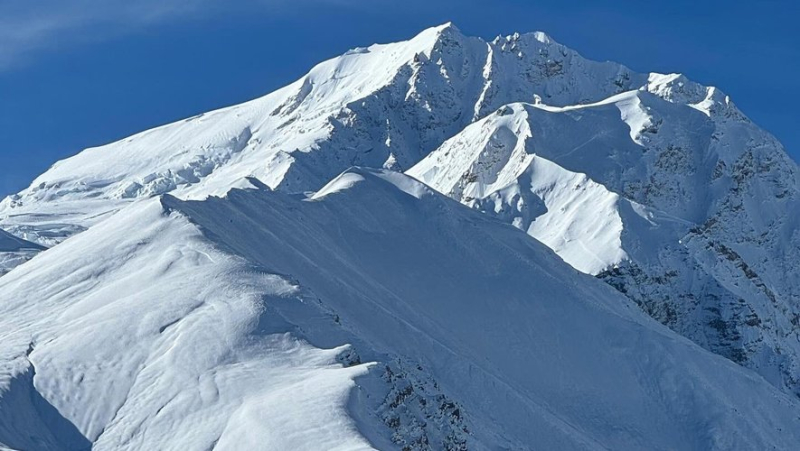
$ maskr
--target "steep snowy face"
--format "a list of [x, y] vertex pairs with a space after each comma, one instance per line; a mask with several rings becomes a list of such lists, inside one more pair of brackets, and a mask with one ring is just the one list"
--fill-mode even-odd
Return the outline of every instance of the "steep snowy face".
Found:
[[[0, 352], [0, 445], [18, 449], [207, 449], [215, 445], [230, 449], [247, 449], [255, 446], [276, 449], [302, 448], [367, 447], [368, 443], [353, 432], [355, 424], [344, 414], [346, 397], [355, 376], [367, 373], [365, 364], [344, 368], [336, 359], [346, 348], [323, 349], [310, 345], [283, 324], [279, 313], [264, 311], [269, 306], [303, 304], [301, 289], [285, 278], [260, 272], [241, 258], [221, 252], [181, 215], [165, 215], [158, 199], [134, 205], [76, 238], [60, 245], [3, 277], [0, 286], [0, 305], [3, 313]], [[263, 415], [271, 410], [282, 415]]]
[[567, 105], [600, 100], [610, 95], [645, 84], [647, 79], [617, 64], [591, 62], [539, 33], [511, 36], [488, 42], [462, 35], [454, 26], [448, 24], [425, 31], [407, 42], [358, 48], [319, 65], [295, 83], [251, 102], [200, 115], [148, 131], [108, 145], [87, 150], [56, 165], [33, 182], [29, 188], [0, 202], [0, 224], [12, 233], [48, 246], [85, 229], [135, 199], [176, 191], [200, 198], [210, 194], [221, 195], [249, 175], [258, 178], [271, 187], [292, 193], [318, 189], [332, 177], [352, 165], [406, 169], [470, 123], [510, 101], [532, 102], [538, 98], [551, 105]]
[[[633, 196], [640, 202], [658, 206], [667, 211], [661, 213], [617, 194], [629, 185], [644, 180], [654, 183], [662, 175], [649, 164], [657, 156], [647, 155], [642, 145], [642, 133], [650, 127], [656, 107], [670, 111], [673, 106], [646, 93], [631, 90], [594, 104], [566, 107], [524, 104], [507, 104], [484, 119], [467, 127], [406, 172], [438, 190], [470, 206], [487, 211], [524, 230], [549, 246], [576, 269], [595, 275], [629, 259], [628, 253], [637, 251], [623, 234], [626, 225], [646, 224], [645, 229], [650, 229], [656, 216], [674, 215], [677, 219], [707, 207], [707, 198], [694, 195], [705, 180], [697, 180], [691, 173], [677, 173], [670, 187], [680, 188], [680, 192], [669, 191], [657, 193], [648, 186], [643, 189], [644, 195]], [[680, 118], [670, 125], [677, 129], [687, 126]], [[678, 223], [691, 224], [690, 220], [675, 219]], [[688, 113], [702, 115], [687, 108]]]
[[796, 167], [776, 141], [745, 118], [720, 91], [695, 85], [681, 76], [653, 75], [641, 90], [623, 93], [594, 104], [564, 107], [524, 104], [508, 104], [450, 139], [407, 173], [465, 204], [503, 219], [542, 241], [579, 271], [598, 275], [641, 305], [648, 313], [701, 345], [754, 369], [776, 385], [800, 394], [800, 280], [797, 269], [800, 258], [800, 193]]
[[[450, 24], [426, 30], [407, 42], [359, 48], [320, 64], [295, 83], [256, 100], [166, 125], [58, 162], [23, 191], [0, 201], [0, 227], [23, 239], [53, 248], [41, 253], [0, 231], [0, 275], [39, 253], [0, 281], [0, 443], [25, 450], [38, 443], [101, 448], [247, 447], [264, 442], [277, 448], [384, 447], [424, 445], [520, 448], [534, 442], [546, 448], [787, 449], [797, 442], [797, 407], [753, 377], [652, 325], [607, 286], [578, 273], [516, 229], [496, 224], [497, 217], [541, 241], [574, 268], [604, 280], [654, 318], [707, 349], [754, 370], [774, 386], [800, 395], [800, 172], [775, 139], [749, 121], [719, 89], [699, 85], [678, 74], [637, 74], [618, 64], [588, 61], [541, 33], [501, 37], [489, 42], [464, 36]], [[406, 172], [432, 188], [399, 173], [355, 169], [333, 177], [354, 165]], [[480, 215], [438, 195], [437, 191], [488, 215]]]
[[545, 247], [518, 230], [461, 205], [400, 173], [352, 168], [309, 197], [270, 191], [254, 178], [251, 189], [230, 191], [224, 198], [188, 201], [169, 196], [137, 202], [0, 278], [0, 445], [13, 448], [91, 449], [353, 449], [406, 447], [410, 449], [643, 449], [789, 449], [800, 440], [800, 404], [749, 371], [705, 351], [653, 321], [622, 296], [598, 280], [573, 270]]
[[13, 268], [29, 260], [45, 248], [37, 244], [26, 241], [16, 237], [0, 229], [0, 277]]
[[[619, 205], [620, 197], [582, 174], [570, 171], [547, 159], [553, 157], [547, 149], [565, 154], [548, 142], [562, 133], [551, 124], [537, 124], [538, 118], [552, 115], [527, 104], [509, 104], [486, 118], [466, 128], [412, 168], [406, 172], [451, 197], [480, 210], [489, 212], [524, 230], [556, 251], [563, 259], [582, 272], [596, 274], [619, 263], [627, 257], [621, 241], [623, 226]], [[589, 136], [569, 136], [570, 141], [591, 140], [596, 134], [593, 128]], [[544, 155], [536, 152], [543, 147]]]

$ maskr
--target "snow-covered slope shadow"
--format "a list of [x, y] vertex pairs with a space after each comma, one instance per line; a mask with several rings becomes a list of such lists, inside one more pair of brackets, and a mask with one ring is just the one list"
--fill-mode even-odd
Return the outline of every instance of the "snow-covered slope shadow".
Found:
[[[512, 104], [503, 107], [486, 118], [469, 126], [406, 172], [437, 190], [469, 206], [491, 214], [523, 230], [552, 249], [570, 265], [585, 273], [596, 274], [625, 260], [629, 257], [622, 242], [623, 222], [620, 212], [620, 204], [629, 202], [583, 174], [568, 170], [537, 153], [529, 121], [535, 121], [539, 114], [547, 114], [530, 105]], [[612, 135], [606, 128], [604, 134]]]
[[569, 267], [545, 247], [523, 233], [441, 195], [403, 174], [352, 168], [311, 197], [272, 192], [267, 189], [232, 190], [226, 197], [187, 202], [170, 196], [138, 202], [0, 278], [0, 402], [12, 410], [9, 385], [35, 367], [34, 389], [98, 449], [363, 449], [367, 447], [557, 449], [788, 449], [800, 440], [800, 405], [752, 373], [704, 350], [653, 321], [610, 287]]
[[[617, 63], [590, 61], [542, 33], [515, 34], [488, 41], [462, 35], [452, 23], [428, 29], [406, 42], [359, 48], [322, 63], [295, 82], [261, 98], [152, 129], [59, 162], [23, 190], [0, 201], [0, 227], [20, 237], [50, 247], [94, 225], [135, 200], [169, 192], [182, 199], [221, 195], [253, 176], [276, 190], [294, 193], [317, 190], [349, 165], [406, 169], [438, 148], [438, 153], [465, 138], [481, 148], [488, 143], [483, 169], [454, 175], [483, 178], [460, 199], [530, 231], [582, 272], [599, 273], [656, 318], [704, 347], [758, 371], [777, 386], [800, 395], [800, 275], [800, 171], [776, 139], [750, 121], [720, 89], [696, 84], [680, 74], [636, 73]], [[528, 132], [536, 158], [530, 166], [494, 159], [504, 143], [517, 145], [515, 132]], [[491, 128], [507, 115], [516, 120], [523, 111], [533, 117], [526, 128]], [[25, 261], [30, 255], [0, 252], [0, 272]], [[502, 167], [515, 169], [496, 181], [491, 171]], [[642, 222], [645, 238], [625, 225]], [[671, 243], [666, 253], [652, 241]], [[487, 134], [476, 133], [476, 125], [487, 125]], [[460, 168], [458, 160], [443, 165]]]
[[0, 252], [8, 252], [24, 250], [44, 250], [43, 246], [33, 243], [27, 241], [10, 234], [0, 229]]
[[5, 384], [5, 389], [0, 394], [0, 443], [14, 449], [29, 451], [79, 451], [91, 449], [91, 442], [84, 437], [73, 424], [63, 417], [54, 406], [41, 396], [34, 386], [35, 371], [32, 366], [26, 371], [17, 375]]
[[29, 260], [38, 253], [46, 248], [38, 244], [26, 241], [0, 229], [0, 277], [22, 263]]
[[[366, 365], [349, 364], [346, 368], [336, 359], [346, 348], [319, 349], [306, 343], [274, 310], [283, 303], [301, 303], [299, 288], [284, 278], [262, 272], [241, 258], [220, 251], [181, 215], [165, 215], [158, 198], [131, 207], [0, 278], [0, 403], [4, 414], [16, 416], [32, 410], [19, 384], [32, 378], [35, 389], [97, 449], [308, 449], [363, 448], [367, 446], [346, 414], [346, 403], [353, 377], [366, 372]], [[56, 420], [39, 429], [34, 421], [19, 431], [35, 443], [47, 443], [49, 431], [60, 428]], [[1, 445], [15, 447], [17, 435], [0, 436]], [[315, 317], [307, 312], [303, 318], [312, 324]]]
[[[568, 267], [546, 248], [515, 229], [450, 201], [407, 176], [386, 172], [352, 168], [306, 201], [287, 194], [234, 190], [226, 198], [187, 202], [167, 197], [166, 205], [189, 216], [210, 237], [272, 273], [286, 274], [311, 291], [337, 315], [343, 325], [382, 354], [398, 355], [419, 363], [449, 396], [458, 401], [471, 426], [471, 439], [487, 445], [568, 449], [660, 447], [678, 449], [758, 448], [775, 440], [769, 436], [788, 432], [788, 428], [767, 423], [789, 421], [796, 429], [798, 404], [750, 372], [705, 351], [651, 320], [609, 287]], [[746, 403], [776, 402], [755, 416]], [[772, 431], [756, 438], [741, 431], [765, 429]], [[792, 417], [778, 416], [774, 408]]]
[[624, 90], [639, 88], [648, 78], [615, 63], [589, 61], [541, 33], [500, 37], [490, 42], [463, 35], [453, 24], [446, 24], [425, 30], [408, 41], [356, 49], [317, 65], [300, 79], [261, 98], [152, 129], [108, 145], [87, 149], [74, 157], [58, 162], [25, 190], [0, 201], [0, 225], [17, 235], [50, 247], [83, 230], [135, 199], [172, 192], [221, 195], [248, 176], [255, 176], [270, 187], [289, 192], [316, 190], [351, 165], [406, 169], [465, 126], [507, 102], [531, 100], [537, 94], [550, 104], [565, 105], [597, 101]]
[[[800, 185], [795, 166], [774, 139], [752, 125], [718, 90], [693, 84], [680, 77], [652, 77], [646, 89], [618, 94], [595, 104], [555, 107], [539, 104], [509, 104], [469, 126], [406, 172], [454, 199], [518, 227], [544, 243], [577, 270], [599, 276], [641, 306], [649, 315], [704, 347], [756, 371], [778, 387], [800, 395], [800, 345], [796, 263], [800, 258]], [[750, 142], [747, 149], [739, 148], [742, 142]]]

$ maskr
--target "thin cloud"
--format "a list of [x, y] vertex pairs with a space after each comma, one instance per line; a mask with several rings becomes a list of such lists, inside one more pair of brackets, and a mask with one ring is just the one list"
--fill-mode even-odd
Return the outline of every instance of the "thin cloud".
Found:
[[338, 6], [352, 6], [353, 0], [240, 0], [236, 1], [208, 0], [39, 0], [35, 1], [0, 1], [0, 70], [6, 70], [25, 62], [46, 51], [93, 41], [109, 39], [133, 32], [141, 28], [174, 20], [187, 20], [226, 11], [258, 10], [262, 12], [278, 12], [288, 7], [307, 6], [311, 4], [327, 3]]

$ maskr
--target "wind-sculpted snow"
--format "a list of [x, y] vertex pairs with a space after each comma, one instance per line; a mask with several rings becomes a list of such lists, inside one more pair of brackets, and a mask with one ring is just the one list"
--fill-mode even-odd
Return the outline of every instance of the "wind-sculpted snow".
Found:
[[[553, 249], [572, 266], [586, 273], [597, 274], [630, 259], [628, 252], [638, 252], [648, 256], [652, 249], [634, 250], [625, 240], [626, 224], [645, 224], [644, 229], [650, 229], [656, 216], [668, 216], [617, 194], [632, 180], [652, 180], [648, 160], [654, 158], [643, 153], [641, 134], [650, 127], [651, 117], [644, 112], [652, 107], [642, 104], [641, 97], [654, 104], [664, 103], [644, 93], [632, 91], [612, 97], [602, 102], [581, 107], [559, 108], [528, 104], [505, 105], [484, 119], [470, 125], [412, 168], [407, 173], [467, 205], [489, 212], [524, 230]], [[677, 219], [693, 207], [689, 202], [694, 194], [688, 186], [687, 178], [679, 174], [672, 184], [690, 193], [671, 196], [646, 190], [648, 196], [631, 196], [642, 202], [664, 204], [677, 222], [688, 225], [690, 221]]]
[[[13, 402], [34, 394], [47, 402], [96, 449], [208, 449], [215, 446], [224, 449], [354, 448], [367, 446], [344, 412], [348, 392], [353, 386], [353, 377], [367, 372], [367, 364], [344, 368], [335, 359], [345, 348], [320, 349], [311, 345], [292, 330], [275, 308], [302, 302], [299, 288], [286, 278], [262, 272], [243, 259], [220, 251], [181, 215], [165, 215], [157, 199], [132, 206], [72, 240], [67, 241], [6, 276], [0, 281], [0, 394], [0, 412], [7, 417], [36, 418], [39, 422], [19, 423], [11, 431], [1, 429], [0, 443], [21, 449], [70, 449], [67, 442], [45, 448], [43, 423], [52, 428], [52, 421], [27, 404]], [[309, 321], [325, 318], [311, 306]]]
[[221, 195], [248, 176], [257, 177], [269, 186], [293, 193], [318, 189], [332, 177], [352, 165], [406, 169], [472, 121], [510, 101], [533, 101], [535, 97], [555, 106], [598, 101], [620, 91], [644, 85], [648, 77], [634, 74], [618, 64], [591, 62], [539, 33], [498, 38], [491, 42], [463, 36], [452, 24], [428, 29], [406, 42], [357, 49], [318, 65], [300, 80], [261, 98], [150, 130], [102, 147], [89, 149], [58, 163], [35, 180], [29, 188], [0, 202], [0, 225], [19, 236], [49, 246], [90, 226], [134, 199], [176, 191], [201, 198], [209, 194]]
[[[550, 145], [543, 145], [545, 156], [537, 154], [539, 141], [560, 135], [561, 131], [552, 124], [534, 124], [539, 116], [550, 116], [530, 105], [512, 104], [501, 108], [494, 114], [468, 127], [407, 172], [440, 191], [472, 207], [487, 211], [524, 230], [550, 247], [575, 268], [591, 274], [596, 274], [626, 259], [627, 255], [622, 247], [621, 236], [623, 225], [618, 206], [619, 196], [582, 174], [571, 172], [548, 160]], [[572, 136], [566, 139], [572, 142], [601, 140], [611, 129], [587, 136]], [[581, 149], [579, 144], [574, 150], [551, 152], [555, 155], [565, 155]]]
[[[795, 449], [798, 442], [798, 401], [772, 388], [800, 396], [800, 172], [773, 137], [756, 126], [718, 88], [702, 86], [679, 74], [638, 74], [616, 63], [589, 61], [540, 32], [486, 40], [467, 37], [448, 24], [426, 30], [409, 41], [355, 49], [315, 67], [301, 79], [264, 97], [153, 129], [58, 162], [25, 189], [0, 203], [0, 247], [0, 445], [20, 449], [212, 449], [360, 449], [522, 449]], [[692, 341], [694, 345], [651, 321], [641, 311]]]
[[621, 295], [594, 278], [578, 273], [526, 234], [446, 198], [405, 175], [353, 168], [311, 197], [273, 192], [251, 178], [252, 189], [231, 191], [225, 197], [189, 202], [169, 196], [138, 202], [0, 278], [0, 414], [32, 419], [27, 428], [0, 429], [0, 444], [29, 450], [58, 436], [99, 449], [349, 449], [406, 447], [410, 449], [732, 449], [788, 449], [800, 439], [800, 404], [745, 369], [705, 351], [650, 319]]
[[756, 370], [777, 386], [800, 394], [800, 277], [797, 269], [800, 258], [800, 190], [796, 167], [773, 138], [753, 125], [713, 88], [701, 88], [680, 76], [652, 76], [648, 90], [625, 92], [595, 104], [567, 107], [524, 104], [507, 105], [448, 140], [407, 173], [463, 203], [503, 219], [542, 241], [578, 270], [601, 277], [643, 307], [652, 316], [709, 349]]
[[[683, 81], [634, 73], [619, 64], [591, 62], [541, 33], [500, 37], [490, 42], [462, 35], [452, 24], [428, 29], [406, 42], [360, 48], [318, 65], [300, 80], [261, 98], [150, 130], [102, 147], [88, 149], [71, 158], [59, 162], [31, 183], [31, 187], [0, 202], [0, 225], [20, 237], [49, 246], [83, 230], [136, 199], [175, 191], [178, 196], [202, 198], [210, 194], [222, 195], [247, 177], [257, 177], [272, 188], [290, 192], [317, 190], [332, 177], [352, 165], [406, 170], [466, 126], [510, 102], [539, 102], [560, 106], [597, 102], [628, 89], [647, 88], [669, 99], [689, 96], [672, 86]], [[697, 108], [703, 108], [709, 101], [697, 98]]]

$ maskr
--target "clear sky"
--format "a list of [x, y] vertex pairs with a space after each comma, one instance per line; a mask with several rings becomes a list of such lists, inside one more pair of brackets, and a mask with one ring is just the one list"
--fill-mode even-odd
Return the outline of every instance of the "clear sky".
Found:
[[404, 0], [137, 0], [40, 0], [34, 1], [0, 1], [0, 196], [23, 188], [54, 162], [88, 147], [104, 144], [148, 128], [263, 95], [302, 76], [312, 65], [357, 46], [408, 39], [424, 28], [452, 20], [465, 34], [485, 37], [540, 30], [592, 59], [618, 61], [638, 71], [681, 72], [701, 83], [719, 86], [757, 123], [777, 136], [796, 160], [800, 160], [797, 114], [800, 97], [797, 75], [800, 71], [800, 1], [640, 1]]

